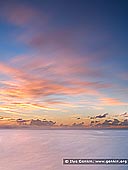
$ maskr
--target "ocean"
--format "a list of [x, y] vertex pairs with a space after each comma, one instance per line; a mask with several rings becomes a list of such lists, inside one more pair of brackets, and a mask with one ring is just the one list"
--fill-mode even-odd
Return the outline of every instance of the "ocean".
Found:
[[0, 132], [0, 170], [128, 170], [128, 165], [63, 165], [62, 162], [63, 158], [71, 158], [71, 159], [75, 158], [82, 159], [82, 158], [89, 159], [120, 159], [125, 158], [123, 159], [128, 159], [128, 130], [26, 130], [2, 129]]

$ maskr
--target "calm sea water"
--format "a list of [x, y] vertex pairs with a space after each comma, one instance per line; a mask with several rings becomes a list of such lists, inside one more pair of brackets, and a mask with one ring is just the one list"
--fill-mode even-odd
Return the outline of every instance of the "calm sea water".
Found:
[[128, 130], [0, 130], [0, 170], [128, 170], [128, 165], [112, 165], [114, 166], [108, 165], [80, 165], [82, 166], [74, 165], [67, 166], [62, 165], [62, 158], [99, 158], [97, 159], [104, 158], [128, 158]]

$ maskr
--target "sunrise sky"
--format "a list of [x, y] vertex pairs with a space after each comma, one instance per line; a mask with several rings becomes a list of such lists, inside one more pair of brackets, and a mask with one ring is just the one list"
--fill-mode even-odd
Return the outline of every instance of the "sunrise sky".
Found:
[[75, 116], [83, 119], [89, 116], [94, 116], [100, 114], [108, 113], [112, 116], [124, 113], [128, 111], [128, 24], [128, 4], [127, 0], [21, 0], [0, 2], [0, 116], [7, 118], [40, 119], [46, 119], [56, 121], [60, 123], [68, 123], [74, 120]]

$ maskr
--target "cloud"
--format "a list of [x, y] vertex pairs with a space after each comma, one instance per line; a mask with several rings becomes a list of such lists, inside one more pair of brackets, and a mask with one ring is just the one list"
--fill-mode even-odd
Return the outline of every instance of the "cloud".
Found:
[[[5, 26], [8, 25], [9, 31], [8, 35], [14, 33], [17, 38], [12, 40], [16, 42], [16, 52], [21, 53], [21, 48], [30, 50], [30, 54], [23, 54], [9, 59], [6, 63], [0, 62], [0, 75], [2, 78], [0, 81], [0, 100], [4, 102], [0, 106], [0, 110], [5, 113], [11, 113], [16, 115], [24, 113], [27, 114], [34, 113], [36, 110], [40, 114], [46, 112], [58, 112], [70, 107], [70, 112], [77, 107], [83, 107], [81, 112], [84, 114], [86, 111], [99, 110], [107, 108], [109, 106], [119, 106], [128, 105], [128, 103], [124, 102], [120, 99], [120, 93], [116, 94], [117, 98], [106, 97], [102, 93], [111, 92], [116, 87], [112, 82], [116, 82], [115, 79], [109, 79], [111, 76], [110, 72], [113, 72], [112, 77], [115, 73], [111, 67], [107, 66], [106, 61], [111, 58], [110, 52], [105, 52], [113, 50], [107, 50], [104, 43], [102, 47], [96, 42], [103, 42], [105, 38], [108, 42], [112, 41], [110, 37], [101, 33], [95, 34], [94, 31], [83, 31], [84, 29], [67, 26], [63, 29], [61, 22], [56, 24], [57, 18], [52, 17], [52, 20], [47, 20], [45, 17], [44, 11], [39, 8], [35, 6], [31, 6], [33, 3], [28, 4], [24, 2], [20, 3], [15, 1], [14, 3], [6, 2], [4, 6], [0, 7], [1, 15], [2, 15]], [[91, 102], [80, 104], [79, 101], [82, 97], [86, 98]], [[101, 119], [108, 116], [104, 114], [93, 117]], [[7, 53], [11, 56], [10, 46], [7, 45]], [[121, 76], [127, 81], [127, 72]], [[5, 42], [10, 42], [8, 37]], [[77, 119], [82, 118], [78, 116]], [[5, 21], [8, 21], [7, 25]], [[128, 115], [124, 115], [125, 118]], [[43, 23], [47, 22], [47, 24]], [[117, 70], [118, 75], [118, 67]]]
[[23, 73], [19, 70], [4, 63], [0, 62], [0, 67], [1, 73], [0, 74], [4, 74], [8, 75], [9, 73], [9, 76], [17, 76], [15, 77], [19, 76], [19, 77], [23, 75]]
[[[100, 78], [104, 75], [103, 71], [101, 67], [92, 67], [92, 59], [90, 63], [90, 56], [82, 56], [75, 52], [72, 48], [74, 44], [74, 40], [79, 35], [76, 35], [76, 31], [69, 29], [58, 29], [60, 28], [52, 29], [47, 29], [51, 23], [45, 26], [46, 31], [42, 31], [43, 16], [43, 12], [39, 11], [35, 8], [29, 5], [22, 3], [15, 3], [11, 4], [6, 2], [3, 11], [3, 16], [11, 23], [20, 26], [28, 26], [23, 31], [23, 36], [18, 34], [18, 38], [22, 39], [24, 43], [30, 46], [36, 50], [41, 52], [30, 56], [26, 55], [17, 57], [12, 59], [8, 64], [0, 63], [1, 74], [9, 78], [9, 80], [1, 81], [0, 83], [2, 84], [1, 97], [10, 99], [14, 98], [19, 100], [24, 98], [27, 100], [32, 99], [36, 99], [47, 98], [49, 95], [52, 99], [55, 96], [66, 96], [81, 95], [83, 94], [96, 96], [99, 95], [101, 89], [106, 89], [111, 88], [112, 85], [108, 83], [104, 83], [101, 81], [88, 81], [88, 78]], [[35, 103], [38, 105], [31, 105], [40, 108], [39, 103]], [[48, 48], [48, 53], [43, 51]], [[37, 24], [37, 20], [42, 22]], [[59, 104], [65, 104], [60, 102]], [[43, 102], [41, 105], [43, 106]]]
[[60, 127], [69, 127], [69, 125], [64, 124], [60, 124]]
[[128, 103], [120, 101], [119, 99], [115, 98], [109, 98], [103, 97], [105, 98], [100, 98], [99, 101], [100, 101], [102, 105], [107, 106], [105, 105], [110, 106], [115, 106], [124, 105], [128, 105]]
[[112, 123], [112, 125], [116, 126], [120, 124], [119, 123], [120, 121], [118, 119], [114, 119]]
[[72, 127], [84, 127], [84, 122], [80, 122], [82, 123], [74, 123], [73, 122]]
[[30, 24], [30, 23], [32, 20], [37, 18], [38, 15], [39, 17], [39, 12], [35, 9], [29, 5], [29, 6], [26, 4], [20, 3], [16, 3], [16, 2], [14, 3], [4, 3], [1, 10], [2, 12], [2, 14], [1, 15], [9, 22], [18, 26], [24, 26], [28, 24]]
[[91, 124], [94, 124], [95, 122], [96, 121], [91, 121]]
[[128, 117], [128, 113], [126, 112], [121, 114], [120, 115], [120, 116], [127, 117]]
[[14, 125], [16, 127], [23, 126], [21, 125], [25, 126], [24, 125], [29, 127], [32, 126], [50, 126], [48, 127], [53, 126], [57, 123], [56, 122], [49, 120], [51, 121], [49, 121], [45, 119], [42, 120], [38, 119], [34, 120], [36, 119], [30, 119], [32, 120], [28, 119], [21, 119], [23, 118], [14, 119], [5, 117], [4, 116], [2, 120], [0, 120], [0, 127], [2, 127], [3, 125], [3, 127], [7, 125]]
[[32, 47], [39, 49], [43, 49], [47, 47], [48, 45], [51, 48], [67, 48], [69, 44], [70, 45], [70, 47], [73, 42], [72, 43], [72, 39], [74, 39], [73, 34], [73, 32], [68, 30], [62, 30], [62, 28], [60, 32], [60, 30], [52, 30], [46, 32], [48, 33], [35, 33], [35, 35], [31, 36], [31, 39], [29, 36], [29, 39], [25, 39], [25, 43], [29, 44]]
[[104, 118], [109, 114], [107, 113], [106, 113], [102, 115], [93, 116], [95, 117], [90, 117], [90, 119], [94, 119], [98, 118], [102, 119], [100, 118]]
[[30, 125], [33, 126], [53, 126], [57, 123], [56, 122], [44, 120], [43, 121], [38, 119], [36, 120], [31, 120]]
[[30, 120], [25, 120], [20, 118], [15, 121], [19, 124], [17, 125], [27, 125], [27, 122], [30, 122]]
[[107, 126], [112, 125], [112, 120], [105, 120], [102, 124], [102, 126]]
[[125, 119], [122, 123], [121, 121], [119, 125], [126, 126], [128, 126], [128, 119]]
[[[82, 77], [101, 77], [102, 75], [101, 71], [102, 72], [100, 68], [92, 68], [89, 63], [88, 58], [87, 60], [86, 56], [79, 56], [73, 52], [67, 51], [68, 50], [62, 51], [64, 50], [60, 51], [54, 52], [49, 52], [49, 54], [44, 54], [44, 52], [43, 51], [41, 55], [37, 54], [37, 56], [27, 56], [15, 57], [17, 58], [13, 59], [13, 63], [16, 65], [18, 65], [24, 69], [28, 69], [28, 72], [39, 73], [41, 72], [43, 76], [44, 75], [45, 77], [45, 74], [52, 78], [53, 78], [53, 76], [57, 78], [60, 78], [60, 81], [65, 76], [70, 80], [72, 76], [72, 80], [74, 80], [74, 84], [81, 85], [82, 82], [81, 81], [75, 81], [77, 77], [78, 80]], [[99, 85], [97, 82], [97, 88], [108, 88], [112, 86], [112, 84], [105, 84], [101, 81]], [[96, 83], [94, 84], [92, 83], [91, 85], [96, 85]], [[40, 77], [40, 73], [38, 76]], [[84, 81], [83, 84], [84, 86]]]
[[109, 114], [107, 113], [106, 113], [102, 115], [95, 116], [95, 118], [104, 118]]
[[[56, 72], [56, 70], [53, 66], [49, 66], [49, 67], [50, 68], [46, 69], [49, 64], [48, 61], [39, 60], [39, 62], [37, 57], [36, 60], [40, 63], [42, 63], [38, 65], [35, 61], [35, 58], [30, 60], [27, 60], [30, 58], [26, 57], [26, 60], [20, 60], [19, 64], [19, 60], [15, 60], [10, 64], [0, 63], [1, 74], [2, 74], [9, 77], [9, 80], [5, 80], [0, 82], [2, 86], [1, 93], [0, 92], [1, 97], [6, 98], [15, 98], [19, 99], [38, 98], [49, 96], [51, 96], [51, 99], [55, 99], [52, 97], [55, 95], [77, 95], [81, 94], [94, 95], [98, 95], [100, 89], [109, 88], [110, 86], [101, 82], [82, 81], [77, 78], [77, 77], [72, 79], [72, 73], [68, 78], [65, 74], [62, 78], [62, 75], [58, 72]], [[66, 103], [59, 101], [56, 102], [59, 104], [66, 104]], [[42, 108], [38, 105], [31, 105], [33, 106]], [[68, 65], [66, 66], [67, 61], [65, 64], [65, 68], [69, 66]], [[49, 103], [46, 104], [50, 104], [50, 101]]]
[[100, 124], [101, 127], [104, 126], [102, 127], [107, 126], [117, 126], [121, 125], [121, 122], [117, 119], [113, 119], [115, 120], [105, 120], [102, 124], [101, 122], [95, 126], [99, 126]]
[[80, 120], [82, 118], [73, 116], [72, 118], [74, 118], [78, 120]]
[[37, 109], [44, 110], [59, 110], [56, 108], [51, 108], [44, 105], [39, 104], [35, 103], [30, 102], [32, 103], [27, 102], [29, 103], [20, 103], [14, 102], [16, 103], [12, 103], [11, 105], [16, 106], [23, 108], [25, 108], [29, 110], [29, 109], [32, 110], [39, 110]]
[[98, 120], [94, 121], [93, 119], [90, 123], [91, 127], [93, 125], [95, 125], [101, 121]]

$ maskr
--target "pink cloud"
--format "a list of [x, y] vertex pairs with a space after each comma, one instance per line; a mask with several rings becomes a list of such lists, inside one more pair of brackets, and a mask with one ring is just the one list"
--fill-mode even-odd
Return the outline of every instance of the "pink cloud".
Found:
[[64, 78], [65, 75], [67, 79], [72, 79], [76, 76], [79, 80], [80, 77], [97, 77], [102, 78], [103, 74], [101, 69], [99, 68], [95, 68], [90, 66], [90, 61], [89, 63], [88, 57], [79, 57], [75, 54], [71, 52], [65, 50], [63, 53], [63, 51], [55, 53], [56, 54], [51, 54], [47, 56], [47, 54], [41, 54], [36, 56], [36, 53], [35, 55], [30, 57], [28, 56], [23, 56], [13, 59], [13, 63], [18, 65], [21, 67], [22, 64], [22, 69], [25, 70], [27, 69], [28, 71], [39, 76], [43, 76], [46, 75], [51, 77], [51, 79], [54, 77], [58, 77], [60, 80]]
[[39, 32], [35, 32], [32, 36], [27, 39], [26, 37], [25, 42], [26, 43], [27, 43], [31, 46], [35, 48], [39, 48], [38, 49], [47, 47], [48, 45], [51, 48], [59, 48], [57, 47], [62, 48], [60, 47], [66, 48], [67, 46], [71, 46], [73, 43], [74, 37], [73, 30], [61, 30], [61, 31], [57, 29], [56, 30], [52, 30], [45, 32], [42, 31], [41, 33]]
[[33, 20], [35, 20], [36, 17], [39, 16], [39, 12], [32, 7], [24, 4], [22, 3], [23, 4], [14, 3], [16, 4], [12, 3], [8, 3], [10, 4], [5, 4], [3, 7], [3, 8], [2, 12], [3, 10], [2, 16], [4, 16], [7, 20], [9, 22], [16, 25], [21, 26], [27, 25], [29, 23]]
[[117, 106], [124, 105], [128, 105], [128, 103], [120, 101], [119, 99], [115, 98], [111, 98], [103, 97], [105, 98], [101, 98], [99, 99], [102, 105], [103, 104], [105, 107], [106, 105], [111, 106]]
[[[55, 65], [51, 63], [52, 66], [50, 66], [50, 63], [47, 63], [47, 60], [43, 60], [39, 58], [41, 60], [36, 59], [37, 62], [35, 62], [35, 58], [30, 60], [26, 60], [24, 57], [23, 59], [17, 60], [13, 60], [13, 62], [9, 65], [2, 63], [0, 63], [0, 69], [3, 74], [10, 76], [11, 80], [2, 82], [4, 86], [1, 90], [2, 94], [0, 95], [18, 98], [39, 98], [47, 96], [62, 95], [76, 95], [80, 94], [93, 95], [98, 95], [99, 93], [98, 89], [104, 88], [108, 88], [111, 86], [99, 82], [81, 81], [79, 78], [75, 77], [72, 80], [72, 72], [69, 71], [69, 75], [67, 79], [67, 76], [66, 78], [67, 72], [63, 71], [65, 72], [59, 73], [55, 68], [59, 67], [62, 63], [63, 67], [61, 68], [68, 68], [70, 64], [77, 63], [77, 59], [76, 61], [71, 58], [65, 60], [65, 62], [60, 63], [57, 59]], [[80, 60], [78, 63], [78, 70], [76, 66], [77, 73], [79, 69]], [[40, 63], [39, 65], [37, 64]], [[14, 66], [15, 63], [15, 68]], [[46, 67], [49, 66], [48, 68]], [[44, 70], [46, 69], [47, 71]]]

